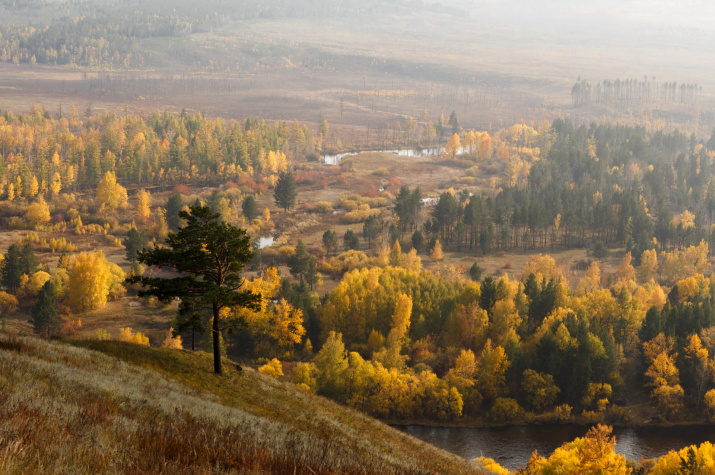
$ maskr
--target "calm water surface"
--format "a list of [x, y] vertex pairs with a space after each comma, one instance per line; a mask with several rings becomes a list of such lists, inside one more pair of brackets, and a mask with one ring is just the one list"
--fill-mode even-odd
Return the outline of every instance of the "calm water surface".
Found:
[[[385, 153], [391, 153], [399, 156], [414, 157], [427, 157], [440, 155], [445, 149], [444, 147], [432, 147], [434, 148], [412, 149], [374, 150], [357, 152], [350, 152], [333, 155], [324, 155], [323, 157], [324, 163], [337, 166], [344, 157], [354, 156], [363, 153], [372, 153], [376, 152]], [[461, 147], [458, 153], [464, 153], [464, 149]]]
[[275, 240], [275, 238], [271, 236], [267, 236], [269, 237], [260, 237], [259, 240], [259, 249], [263, 249], [272, 246]]
[[[447, 428], [410, 425], [395, 427], [420, 439], [468, 459], [473, 459], [480, 456], [493, 458], [503, 466], [511, 470], [524, 466], [535, 449], [540, 455], [547, 456], [564, 443], [586, 434], [588, 427], [564, 425], [546, 426], [526, 426], [499, 428]], [[699, 444], [705, 441], [715, 441], [715, 426], [679, 426], [664, 428], [657, 427], [645, 428], [613, 428], [617, 443], [616, 451], [632, 460], [658, 457], [674, 449], [680, 449], [688, 445]]]

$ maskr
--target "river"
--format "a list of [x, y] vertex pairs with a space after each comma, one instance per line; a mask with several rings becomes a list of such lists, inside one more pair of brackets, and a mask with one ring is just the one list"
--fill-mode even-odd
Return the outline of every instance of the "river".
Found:
[[[444, 147], [427, 147], [429, 148], [413, 149], [374, 150], [357, 152], [349, 152], [323, 156], [324, 163], [331, 165], [338, 165], [344, 157], [357, 155], [361, 153], [389, 153], [400, 156], [413, 157], [428, 157], [440, 155], [445, 149]], [[458, 152], [459, 154], [467, 152], [463, 147]]]
[[[468, 459], [484, 456], [492, 458], [510, 471], [525, 466], [535, 449], [542, 456], [547, 456], [564, 443], [586, 434], [588, 427], [569, 425], [538, 425], [495, 428], [456, 428], [409, 425], [395, 427], [411, 435]], [[705, 441], [715, 441], [715, 426], [700, 425], [692, 426], [622, 428], [615, 427], [613, 433], [617, 439], [616, 451], [631, 460], [659, 457], [671, 450], [678, 450], [689, 445], [698, 445]]]

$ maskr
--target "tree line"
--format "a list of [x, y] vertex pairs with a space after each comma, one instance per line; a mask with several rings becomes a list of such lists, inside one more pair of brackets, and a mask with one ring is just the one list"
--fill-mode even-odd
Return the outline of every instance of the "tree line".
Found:
[[674, 103], [694, 106], [699, 104], [702, 96], [702, 86], [696, 83], [680, 83], [676, 81], [659, 83], [655, 79], [645, 76], [641, 79], [609, 80], [605, 79], [594, 86], [585, 80], [580, 79], [572, 86], [571, 93], [573, 107], [582, 107], [592, 103], [601, 104], [609, 104], [622, 106], [639, 105], [652, 105], [660, 103]]
[[[647, 134], [642, 127], [626, 127], [607, 124], [575, 127], [572, 123], [557, 119], [547, 133], [553, 134], [545, 157], [523, 159], [515, 152], [491, 159], [504, 162], [505, 178], [495, 193], [471, 193], [468, 187], [456, 192], [452, 190], [442, 192], [433, 208], [423, 213], [420, 189], [404, 185], [396, 198], [393, 214], [399, 233], [390, 236], [400, 239], [403, 246], [412, 245], [423, 251], [424, 242], [430, 250], [438, 239], [445, 249], [485, 254], [498, 250], [531, 250], [580, 247], [623, 246], [638, 259], [643, 251], [651, 249], [662, 251], [695, 245], [704, 240], [713, 242], [712, 226], [715, 216], [715, 182], [713, 176], [715, 137], [704, 143], [677, 132]], [[511, 178], [514, 163], [527, 165], [525, 178], [515, 183]], [[489, 163], [477, 158], [477, 164]]]
[[199, 114], [172, 114], [156, 112], [146, 120], [137, 116], [109, 114], [93, 115], [89, 106], [83, 119], [74, 107], [66, 115], [60, 108], [55, 119], [45, 110], [34, 107], [30, 114], [16, 116], [7, 110], [0, 118], [0, 194], [6, 199], [25, 196], [33, 197], [38, 193], [30, 194], [30, 184], [36, 181], [44, 195], [52, 182], [57, 182], [63, 191], [74, 192], [95, 188], [106, 172], [113, 172], [121, 183], [136, 185], [168, 185], [197, 182], [209, 184], [246, 179], [255, 186], [252, 175], [274, 175], [287, 169], [287, 153], [304, 157], [322, 146], [323, 136], [296, 121], [292, 123], [282, 122], [271, 125], [251, 117], [240, 123], [208, 118]]

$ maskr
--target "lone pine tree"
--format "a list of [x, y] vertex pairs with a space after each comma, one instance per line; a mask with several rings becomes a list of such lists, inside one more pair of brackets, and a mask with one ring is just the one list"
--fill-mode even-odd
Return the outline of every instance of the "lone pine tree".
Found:
[[170, 267], [180, 275], [173, 278], [152, 277], [134, 275], [128, 278], [127, 282], [140, 284], [145, 288], [139, 292], [139, 296], [154, 296], [166, 303], [176, 298], [210, 308], [213, 317], [212, 330], [215, 374], [222, 374], [220, 331], [231, 324], [241, 323], [227, 321], [222, 317], [221, 310], [226, 307], [240, 306], [257, 309], [261, 296], [248, 291], [239, 290], [244, 280], [240, 273], [245, 264], [251, 260], [252, 254], [250, 240], [245, 231], [222, 221], [220, 215], [203, 206], [195, 205], [190, 207], [190, 212], [182, 211], [178, 215], [187, 223], [175, 233], [170, 233], [167, 238], [168, 247], [138, 252], [138, 261], [148, 266]]

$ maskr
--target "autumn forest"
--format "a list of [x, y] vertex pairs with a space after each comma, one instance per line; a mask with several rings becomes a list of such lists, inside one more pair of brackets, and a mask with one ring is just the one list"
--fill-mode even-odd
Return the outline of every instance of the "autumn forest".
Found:
[[[709, 427], [715, 420], [715, 107], [709, 71], [692, 71], [679, 47], [697, 54], [696, 41], [710, 36], [706, 27], [681, 42], [660, 46], [633, 1], [616, 12], [623, 21], [638, 21], [648, 34], [621, 48], [592, 44], [592, 30], [554, 32], [522, 23], [495, 5], [491, 24], [466, 34], [452, 57], [443, 54], [456, 31], [479, 19], [470, 2], [210, 1], [200, 8], [190, 1], [114, 4], [101, 0], [61, 1], [0, 1], [0, 401], [0, 468], [12, 472], [144, 471], [270, 473], [710, 473], [715, 450], [708, 440], [633, 460], [617, 450], [612, 427]], [[378, 421], [392, 425], [485, 428], [509, 426], [583, 427], [582, 436], [507, 466], [487, 453], [469, 461], [423, 443]], [[628, 68], [630, 48], [659, 48], [673, 61], [671, 69], [645, 57], [640, 69]], [[534, 37], [533, 51], [545, 68], [538, 74], [524, 61], [510, 27]], [[156, 383], [143, 402], [128, 390], [140, 377]], [[575, 61], [563, 45], [575, 37], [587, 43]], [[610, 48], [599, 70], [586, 60]], [[614, 35], [631, 35], [599, 17]], [[367, 50], [387, 40], [395, 44], [381, 52]], [[666, 31], [683, 32], [674, 15]], [[37, 455], [51, 441], [51, 456]], [[106, 449], [86, 445], [90, 436]]]

